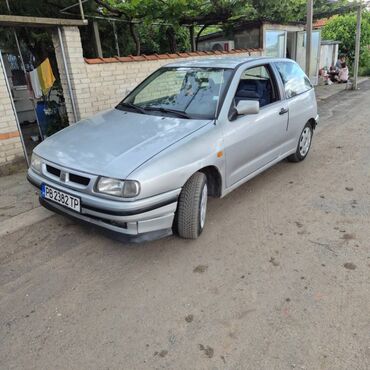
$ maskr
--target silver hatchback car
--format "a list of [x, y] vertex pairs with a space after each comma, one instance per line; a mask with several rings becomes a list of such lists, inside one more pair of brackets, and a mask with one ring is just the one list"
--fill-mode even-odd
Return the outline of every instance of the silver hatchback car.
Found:
[[200, 235], [205, 225], [208, 196], [221, 197], [286, 157], [293, 162], [304, 160], [310, 149], [313, 132], [318, 122], [317, 107], [314, 90], [309, 80], [299, 66], [292, 60], [260, 57], [256, 58], [239, 58], [221, 57], [176, 62], [160, 68], [139, 85], [113, 109], [83, 120], [50, 137], [35, 148], [28, 174], [28, 180], [40, 190], [40, 203], [52, 210], [99, 227], [123, 238], [139, 241], [162, 237], [174, 232], [184, 238], [195, 239]]

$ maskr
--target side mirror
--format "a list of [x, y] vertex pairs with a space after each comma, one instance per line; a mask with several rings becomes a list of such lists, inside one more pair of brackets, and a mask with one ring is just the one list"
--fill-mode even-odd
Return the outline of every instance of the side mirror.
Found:
[[255, 114], [259, 113], [259, 107], [260, 109], [259, 101], [251, 100], [240, 100], [237, 105], [236, 108], [237, 114], [240, 115]]

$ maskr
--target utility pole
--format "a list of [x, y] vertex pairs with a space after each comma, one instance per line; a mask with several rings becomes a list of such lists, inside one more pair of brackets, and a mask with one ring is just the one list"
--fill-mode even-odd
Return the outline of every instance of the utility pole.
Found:
[[360, 48], [361, 28], [362, 8], [361, 0], [360, 0], [358, 4], [357, 13], [356, 37], [355, 42], [355, 51], [354, 72], [354, 81], [352, 87], [353, 90], [357, 90], [358, 86], [358, 74], [359, 64]]
[[307, 0], [307, 13], [306, 34], [306, 54], [305, 69], [306, 75], [310, 78], [311, 53], [312, 45], [312, 40], [313, 18], [313, 0]]

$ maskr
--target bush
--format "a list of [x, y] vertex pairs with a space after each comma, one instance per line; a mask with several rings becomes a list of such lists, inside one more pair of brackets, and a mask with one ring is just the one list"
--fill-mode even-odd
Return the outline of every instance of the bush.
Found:
[[362, 76], [370, 76], [370, 49], [366, 49], [362, 51], [361, 58], [361, 62], [359, 68], [359, 75]]
[[[355, 14], [348, 14], [344, 15], [340, 15], [332, 17], [325, 26], [322, 31], [322, 39], [340, 41], [339, 49], [340, 53], [344, 54], [348, 57], [348, 62], [350, 69], [353, 65], [355, 53], [355, 39], [357, 18]], [[369, 49], [370, 41], [370, 13], [367, 11], [363, 11], [361, 26], [360, 59], [360, 73], [370, 74], [370, 53]]]

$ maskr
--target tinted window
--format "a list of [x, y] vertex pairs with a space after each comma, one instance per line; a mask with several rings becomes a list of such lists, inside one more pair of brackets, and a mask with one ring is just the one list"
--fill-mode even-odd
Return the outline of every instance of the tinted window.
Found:
[[281, 77], [284, 84], [285, 89], [286, 97], [289, 98], [293, 97], [311, 89], [312, 86], [308, 78], [299, 66], [299, 65], [293, 62], [277, 62], [275, 64], [279, 72]]
[[242, 73], [240, 81], [235, 96], [235, 106], [242, 100], [254, 100], [259, 101], [261, 107], [265, 106], [274, 102], [279, 99], [278, 98], [274, 82], [271, 76], [268, 68], [264, 65], [256, 67], [250, 68], [246, 70]]

